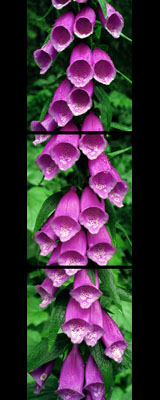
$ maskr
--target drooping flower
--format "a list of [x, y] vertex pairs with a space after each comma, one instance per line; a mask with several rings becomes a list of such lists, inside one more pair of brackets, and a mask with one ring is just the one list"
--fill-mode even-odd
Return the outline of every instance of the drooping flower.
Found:
[[71, 11], [68, 11], [63, 14], [59, 16], [54, 25], [51, 31], [50, 39], [52, 44], [58, 53], [59, 52], [60, 52], [70, 45], [70, 44], [74, 39], [73, 32], [74, 18], [75, 20], [74, 15]]
[[70, 92], [72, 88], [70, 83], [68, 79], [66, 77], [60, 84], [56, 90], [54, 94], [53, 98], [50, 104], [49, 109], [48, 111], [52, 118], [54, 118], [58, 125], [59, 126], [63, 127], [64, 126], [72, 119], [73, 115], [69, 108], [67, 104], [67, 99]]
[[41, 143], [47, 140], [51, 135], [49, 134], [36, 134], [35, 136], [35, 140], [33, 142], [34, 145], [36, 146]]
[[92, 53], [88, 45], [84, 43], [79, 43], [73, 50], [71, 54], [70, 60], [70, 64], [66, 71], [68, 79], [77, 87], [82, 87], [86, 86], [93, 77], [92, 57]]
[[80, 202], [80, 208], [81, 212], [79, 216], [79, 220], [80, 224], [84, 226], [85, 228], [89, 230], [90, 233], [94, 234], [98, 233], [100, 229], [104, 224], [108, 222], [109, 216], [105, 211], [105, 209], [103, 201], [100, 203], [96, 195], [91, 188], [87, 187], [86, 187], [82, 193], [81, 199]]
[[70, 121], [69, 123], [64, 126], [64, 127], [59, 130], [62, 131], [69, 131], [69, 132], [73, 131], [75, 131], [73, 132], [78, 131], [78, 129], [74, 122]]
[[61, 397], [64, 400], [80, 400], [80, 399], [85, 397], [85, 396], [82, 391], [83, 390], [84, 372], [84, 364], [77, 345], [76, 343], [75, 345], [73, 345], [72, 349], [65, 359], [61, 369], [58, 388], [56, 391]]
[[99, 48], [95, 48], [92, 53], [93, 66], [94, 70], [94, 74], [93, 76], [95, 80], [106, 85], [109, 85], [115, 78], [116, 74], [116, 70], [114, 65], [113, 62], [110, 57], [106, 52]]
[[57, 246], [54, 250], [50, 258], [48, 263], [45, 265], [50, 266], [57, 266], [58, 264], [58, 260], [57, 262], [61, 249], [61, 242], [58, 242]]
[[49, 279], [50, 278], [52, 280], [54, 288], [55, 287], [60, 287], [63, 283], [69, 279], [69, 277], [66, 273], [64, 269], [45, 269], [45, 273]]
[[86, 258], [87, 244], [86, 236], [83, 230], [81, 229], [76, 235], [69, 240], [64, 243], [62, 243], [61, 250], [58, 260], [59, 265], [65, 266], [69, 265], [70, 266], [83, 266], [87, 265], [88, 261], [87, 256]]
[[94, 29], [95, 22], [96, 20], [96, 16], [94, 10], [90, 7], [84, 7], [78, 12], [75, 18], [74, 27], [73, 29], [76, 36], [77, 36], [80, 38], [85, 38], [89, 36], [93, 33]]
[[93, 400], [100, 400], [102, 399], [105, 392], [104, 380], [98, 367], [91, 354], [90, 354], [86, 364], [85, 373], [85, 384], [84, 389], [88, 390], [91, 394]]
[[103, 126], [99, 118], [95, 115], [93, 111], [91, 111], [85, 118], [83, 121], [81, 129], [81, 131], [92, 131], [90, 132], [97, 131], [104, 131]]
[[54, 141], [55, 141], [56, 135], [54, 135], [49, 141], [44, 148], [41, 154], [38, 155], [36, 159], [36, 163], [44, 175], [44, 179], [46, 180], [50, 180], [58, 173], [59, 169], [55, 162], [52, 159], [50, 155], [50, 150], [53, 145]]
[[101, 153], [97, 158], [93, 160], [89, 160], [88, 163], [89, 171], [91, 176], [89, 179], [89, 185], [93, 190], [96, 193], [102, 198], [104, 199], [108, 198], [108, 193], [113, 189], [116, 184], [116, 180], [115, 176], [112, 172], [111, 165], [107, 157], [104, 153]]
[[47, 44], [42, 47], [41, 49], [35, 50], [33, 54], [35, 62], [41, 69], [40, 74], [44, 74], [50, 67], [52, 63], [53, 59], [54, 60], [58, 53], [57, 52], [53, 46], [50, 40], [49, 40]]
[[40, 392], [44, 387], [44, 384], [47, 379], [51, 373], [53, 368], [54, 362], [55, 361], [51, 361], [49, 362], [44, 364], [36, 368], [29, 373], [35, 380], [36, 382], [36, 386], [34, 390], [35, 395], [36, 394]]
[[41, 122], [39, 121], [32, 121], [30, 127], [31, 131], [39, 131], [37, 132], [46, 131], [51, 131], [51, 132], [55, 130], [57, 126], [57, 124], [53, 118], [47, 113], [44, 118]]
[[66, 274], [70, 276], [74, 275], [76, 273], [80, 270], [82, 269], [65, 269]]
[[112, 166], [111, 170], [113, 174], [115, 177], [117, 183], [116, 184], [113, 189], [109, 192], [108, 197], [109, 200], [115, 205], [119, 207], [123, 207], [123, 200], [127, 193], [128, 193], [129, 189], [128, 184], [123, 180], [121, 178], [116, 170]]
[[45, 256], [47, 255], [57, 247], [57, 243], [56, 241], [57, 237], [54, 232], [52, 228], [50, 226], [50, 221], [52, 220], [53, 216], [51, 216], [46, 222], [40, 230], [36, 232], [33, 239], [39, 245], [41, 250], [40, 255]]
[[71, 297], [69, 301], [66, 309], [65, 318], [65, 322], [61, 327], [61, 328], [66, 335], [70, 338], [72, 343], [77, 344], [75, 343], [80, 344], [83, 340], [86, 335], [89, 331], [90, 326], [88, 322], [89, 320], [89, 316], [90, 312], [89, 309], [83, 310], [80, 306], [80, 304]]
[[81, 115], [87, 112], [92, 106], [93, 85], [93, 81], [91, 80], [87, 85], [81, 88], [77, 87], [74, 86], [70, 93], [69, 94], [67, 103], [70, 109], [75, 116]]
[[79, 302], [81, 307], [84, 308], [89, 308], [93, 302], [97, 300], [102, 294], [102, 293], [99, 289], [99, 281], [97, 271], [96, 272], [96, 285], [94, 285], [90, 279], [86, 270], [87, 269], [83, 269], [80, 271], [76, 273], [74, 280], [73, 288], [70, 292], [70, 295], [78, 302]]
[[56, 9], [61, 9], [66, 6], [72, 1], [70, 0], [51, 0], [53, 5]]
[[80, 139], [79, 142], [79, 147], [82, 152], [91, 160], [96, 159], [106, 148], [108, 144], [105, 138], [104, 139], [104, 134], [82, 134]]
[[54, 287], [53, 284], [52, 280], [47, 277], [42, 283], [41, 285], [37, 285], [35, 288], [36, 291], [40, 294], [42, 298], [42, 302], [39, 306], [42, 308], [46, 307], [48, 305], [53, 301], [55, 293], [56, 293], [57, 289], [57, 288]]
[[111, 358], [115, 360], [116, 362], [121, 363], [124, 351], [128, 345], [127, 341], [125, 341], [122, 334], [119, 329], [117, 325], [109, 315], [103, 310], [103, 326], [105, 330], [105, 334], [102, 336], [102, 340], [106, 347], [104, 354]]
[[99, 18], [101, 22], [107, 31], [115, 38], [119, 38], [119, 37], [124, 25], [124, 20], [122, 15], [118, 12], [107, 2], [106, 1], [107, 11], [107, 18], [104, 17], [104, 16], [101, 8], [99, 4], [97, 9], [99, 17]]
[[52, 147], [51, 146], [50, 154], [53, 161], [58, 165], [59, 169], [65, 171], [67, 170], [73, 165], [77, 162], [80, 157], [80, 152], [78, 148], [79, 140], [79, 134], [59, 134], [61, 135], [56, 135], [56, 138]]
[[111, 238], [107, 229], [104, 225], [99, 231], [97, 234], [92, 234], [89, 232], [87, 232], [87, 239], [89, 248], [87, 252], [87, 256], [92, 260], [99, 265], [107, 265], [108, 261], [112, 258], [116, 251], [116, 249], [112, 244]]
[[103, 326], [103, 318], [101, 306], [98, 300], [96, 300], [91, 306], [89, 310], [90, 311], [89, 320], [90, 321], [88, 321], [90, 325], [89, 332], [85, 335], [84, 340], [85, 341], [87, 345], [92, 346], [92, 347], [95, 346], [97, 342], [102, 336], [105, 332]]
[[51, 227], [52, 227], [56, 235], [60, 238], [61, 242], [65, 242], [69, 240], [79, 232], [81, 228], [79, 223], [78, 222], [80, 210], [80, 202], [74, 187], [72, 187], [69, 192], [64, 195], [59, 202], [54, 214], [54, 217], [51, 223]]

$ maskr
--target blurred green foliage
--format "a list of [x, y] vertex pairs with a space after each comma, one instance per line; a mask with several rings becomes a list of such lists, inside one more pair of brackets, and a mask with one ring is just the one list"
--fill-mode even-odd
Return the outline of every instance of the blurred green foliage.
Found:
[[[33, 57], [33, 53], [36, 49], [40, 49], [45, 41], [49, 40], [50, 31], [54, 24], [57, 17], [68, 10], [72, 10], [76, 15], [81, 6], [85, 6], [72, 1], [69, 5], [58, 11], [54, 7], [47, 17], [41, 19], [46, 13], [51, 5], [51, 0], [27, 0], [28, 7], [27, 16], [27, 62], [28, 74], [27, 105], [28, 109], [27, 122], [27, 130], [30, 131], [30, 124], [32, 120], [39, 120], [41, 112], [45, 104], [51, 102], [56, 88], [65, 77], [65, 72], [68, 66], [71, 53], [73, 48], [79, 43], [80, 39], [75, 36], [74, 41], [63, 52], [59, 53], [53, 62], [50, 69], [44, 75], [40, 75], [39, 67], [35, 63]], [[96, 22], [93, 35], [83, 40], [90, 46], [92, 50], [96, 47], [100, 47], [109, 54], [114, 63], [116, 69], [122, 73], [130, 79], [132, 79], [132, 44], [122, 36], [118, 39], [114, 39], [100, 24], [97, 12], [97, 0], [90, 0], [87, 4], [93, 7], [96, 13]], [[116, 79], [108, 86], [106, 86], [94, 81], [95, 85], [103, 88], [108, 95], [112, 108], [112, 122], [119, 125], [119, 129], [131, 130], [132, 122], [132, 85], [117, 72]], [[123, 33], [131, 38], [132, 36], [132, 0], [109, 0], [112, 6], [124, 16], [124, 24]], [[102, 124], [106, 114], [101, 115], [100, 104], [93, 93], [93, 106], [94, 112], [101, 118]], [[76, 125], [80, 128], [85, 115], [74, 118]], [[114, 124], [111, 130], [118, 129]]]
[[[44, 257], [40, 256], [39, 246], [33, 241], [33, 231], [38, 214], [44, 201], [52, 194], [60, 191], [65, 187], [75, 185], [78, 189], [78, 195], [80, 196], [82, 191], [88, 184], [89, 173], [88, 169], [87, 158], [82, 153], [79, 161], [66, 171], [61, 171], [50, 181], [43, 180], [43, 175], [37, 166], [35, 162], [37, 155], [41, 153], [46, 143], [36, 146], [33, 145], [34, 135], [29, 133], [27, 136], [27, 256], [28, 264], [33, 266], [42, 266], [46, 265], [51, 255]], [[107, 227], [111, 235], [113, 243], [117, 249], [115, 254], [108, 263], [109, 266], [128, 266], [132, 265], [132, 249], [131, 245], [132, 237], [132, 153], [130, 147], [132, 147], [132, 135], [127, 133], [123, 134], [105, 134], [108, 144], [106, 152], [112, 164], [116, 169], [123, 180], [127, 182], [129, 186], [129, 191], [124, 200], [124, 207], [120, 208], [113, 206], [109, 201], [110, 209], [105, 209], [109, 214], [109, 220]], [[119, 155], [114, 156], [114, 152], [130, 148], [129, 150]], [[114, 219], [112, 217], [111, 211], [114, 215]], [[88, 265], [92, 264], [90, 259]]]

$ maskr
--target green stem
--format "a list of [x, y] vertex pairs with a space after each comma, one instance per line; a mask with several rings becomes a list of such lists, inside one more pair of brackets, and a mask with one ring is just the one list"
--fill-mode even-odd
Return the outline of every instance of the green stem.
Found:
[[132, 83], [132, 81], [122, 73], [120, 71], [116, 69], [116, 72], [120, 74], [122, 77], [123, 75], [123, 78], [127, 80], [131, 85]]
[[48, 16], [51, 11], [52, 11], [53, 7], [53, 6], [52, 4], [48, 10], [45, 15], [39, 18], [36, 19], [39, 21], [43, 20], [46, 16]]
[[130, 42], [132, 42], [132, 39], [131, 39], [127, 36], [122, 33], [120, 33], [120, 37], [121, 36]]

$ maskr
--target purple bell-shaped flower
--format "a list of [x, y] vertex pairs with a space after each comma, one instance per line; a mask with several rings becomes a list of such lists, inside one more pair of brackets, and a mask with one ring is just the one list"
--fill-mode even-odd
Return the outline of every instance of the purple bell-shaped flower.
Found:
[[91, 394], [93, 400], [102, 400], [105, 390], [104, 381], [100, 371], [98, 367], [91, 354], [90, 354], [88, 359], [87, 362], [85, 372], [85, 384], [84, 389], [88, 390]]
[[52, 280], [47, 277], [42, 283], [41, 285], [37, 285], [35, 288], [36, 291], [41, 295], [42, 299], [42, 303], [40, 305], [41, 308], [45, 307], [53, 301], [55, 293], [56, 293], [57, 289], [57, 288], [54, 287], [53, 284]]
[[96, 195], [91, 188], [87, 187], [86, 187], [82, 193], [80, 204], [80, 206], [81, 212], [79, 216], [79, 220], [80, 224], [84, 226], [90, 233], [94, 234], [98, 233], [100, 229], [104, 224], [108, 222], [109, 216], [105, 211], [105, 207], [102, 199], [101, 203], [100, 203]]
[[89, 332], [85, 335], [84, 340], [88, 346], [95, 346], [98, 340], [102, 337], [105, 332], [103, 326], [103, 316], [101, 306], [98, 300], [96, 300], [91, 306], [89, 310], [90, 311], [89, 320], [90, 321], [88, 321], [90, 325]]
[[59, 169], [55, 162], [52, 159], [50, 155], [50, 150], [53, 145], [54, 141], [55, 141], [56, 135], [54, 135], [49, 141], [44, 148], [41, 154], [38, 155], [36, 159], [36, 163], [44, 175], [44, 179], [49, 181], [50, 180], [58, 173]]
[[99, 283], [98, 274], [96, 270], [96, 285], [93, 284], [89, 277], [86, 269], [82, 269], [82, 270], [78, 272], [75, 276], [73, 287], [74, 288], [70, 291], [70, 295], [79, 303], [82, 308], [89, 308], [95, 300], [96, 301], [102, 294], [102, 293], [99, 289]]
[[93, 160], [97, 158], [106, 148], [108, 144], [104, 137], [104, 134], [82, 134], [80, 139], [79, 142], [79, 147], [82, 152], [89, 158], [87, 159]]
[[89, 331], [90, 327], [90, 324], [88, 323], [90, 311], [87, 309], [85, 310], [80, 307], [80, 304], [71, 297], [69, 301], [66, 309], [65, 318], [65, 322], [61, 327], [61, 328], [66, 335], [71, 339], [72, 343], [77, 344], [75, 343], [80, 344], [83, 340], [86, 335]]
[[106, 347], [104, 354], [109, 357], [115, 360], [116, 362], [121, 363], [122, 361], [123, 354], [128, 344], [124, 339], [122, 334], [119, 329], [117, 325], [109, 315], [103, 310], [103, 326], [105, 330], [105, 334], [102, 336], [102, 340]]
[[35, 140], [33, 142], [34, 145], [36, 146], [41, 143], [47, 140], [51, 135], [49, 134], [36, 134], [35, 136]]
[[53, 368], [54, 362], [55, 361], [51, 361], [49, 362], [44, 364], [36, 368], [29, 373], [35, 380], [36, 382], [36, 386], [34, 390], [35, 395], [36, 394], [40, 392], [44, 387], [44, 384], [47, 379], [51, 373]]
[[80, 157], [80, 152], [78, 148], [79, 140], [79, 134], [59, 134], [61, 135], [56, 135], [56, 138], [52, 147], [50, 151], [50, 154], [53, 161], [58, 165], [59, 169], [65, 171], [67, 170], [73, 165], [77, 162]]
[[103, 266], [107, 265], [108, 261], [112, 258], [116, 251], [116, 249], [112, 244], [111, 238], [107, 229], [104, 225], [99, 231], [97, 234], [91, 234], [89, 231], [87, 234], [87, 239], [89, 248], [87, 252], [87, 256], [92, 260], [99, 265]]

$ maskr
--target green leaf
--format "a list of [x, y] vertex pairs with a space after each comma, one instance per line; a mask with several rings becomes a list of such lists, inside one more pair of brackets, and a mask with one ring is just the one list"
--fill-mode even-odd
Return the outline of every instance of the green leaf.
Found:
[[94, 269], [87, 269], [87, 274], [88, 272], [89, 277], [94, 285], [96, 285], [96, 274]]
[[131, 84], [132, 84], [132, 81], [124, 74], [120, 71], [116, 69], [116, 72], [119, 74], [126, 80]]
[[98, 86], [95, 86], [94, 90], [94, 94], [95, 94], [99, 102], [100, 103], [96, 106], [99, 108], [101, 115], [101, 121], [103, 125], [104, 130], [106, 131], [110, 131], [112, 119], [112, 109], [109, 97], [105, 90]]
[[36, 345], [32, 350], [28, 358], [27, 371], [28, 372], [38, 367], [39, 366], [44, 364], [55, 359], [65, 352], [67, 350], [68, 350], [71, 345], [70, 339], [64, 334], [58, 334], [56, 341], [50, 353], [48, 351], [48, 342], [47, 338], [46, 338]]
[[97, 39], [100, 39], [101, 35], [101, 32], [102, 26], [97, 26], [95, 30], [94, 29], [95, 36], [96, 34]]
[[48, 341], [48, 351], [50, 352], [53, 346], [57, 336], [60, 326], [64, 323], [66, 307], [69, 300], [69, 293], [67, 289], [64, 289], [57, 297], [55, 302], [54, 303], [50, 318], [49, 324]]
[[28, 383], [27, 388], [27, 400], [57, 400], [57, 395], [55, 392], [58, 386], [58, 379], [54, 376], [51, 374], [44, 384], [44, 389], [39, 393], [35, 395], [34, 392], [34, 391], [36, 384], [35, 379], [33, 383]]
[[117, 223], [116, 225], [116, 229], [117, 228], [123, 232], [129, 243], [132, 249], [132, 242], [129, 237], [125, 229], [121, 224]]
[[98, 272], [99, 275], [101, 280], [102, 281], [104, 286], [109, 294], [110, 298], [111, 297], [115, 304], [121, 310], [122, 308], [120, 302], [120, 300], [116, 285], [115, 284], [114, 277], [112, 272], [111, 269], [99, 269]]
[[27, 228], [32, 232], [35, 225], [36, 218], [43, 203], [50, 194], [50, 192], [47, 188], [43, 187], [33, 187], [27, 191]]
[[41, 112], [39, 119], [39, 120], [41, 123], [44, 118], [47, 112], [49, 105], [51, 101], [49, 98], [44, 105]]
[[124, 149], [113, 152], [107, 154], [108, 157], [109, 155], [109, 158], [112, 158], [116, 156], [126, 152], [130, 150], [132, 150], [132, 146], [130, 146]]
[[131, 302], [132, 302], [132, 294], [131, 294], [126, 291], [127, 290], [119, 287], [117, 287], [117, 289], [119, 296], [122, 301]]
[[109, 226], [111, 234], [112, 238], [113, 245], [116, 247], [117, 246], [116, 237], [116, 213], [114, 207], [108, 199], [106, 199], [105, 202], [105, 209], [106, 211], [109, 215], [109, 219], [107, 225], [107, 229]]
[[124, 131], [132, 131], [132, 126], [130, 127], [125, 126], [121, 124], [114, 122], [111, 123], [111, 128], [113, 128]]
[[98, 2], [102, 10], [104, 17], [107, 18], [107, 10], [106, 1], [104, 0], [98, 0]]
[[104, 347], [100, 341], [98, 341], [96, 345], [94, 347], [90, 347], [90, 350], [92, 355], [100, 370], [103, 377], [106, 391], [106, 393], [107, 395], [113, 383], [113, 375], [112, 362], [108, 357], [104, 355]]
[[55, 193], [50, 196], [45, 200], [40, 209], [37, 217], [36, 220], [33, 234], [38, 231], [39, 231], [46, 221], [51, 215], [55, 210], [58, 204], [64, 193], [62, 192], [59, 192]]

